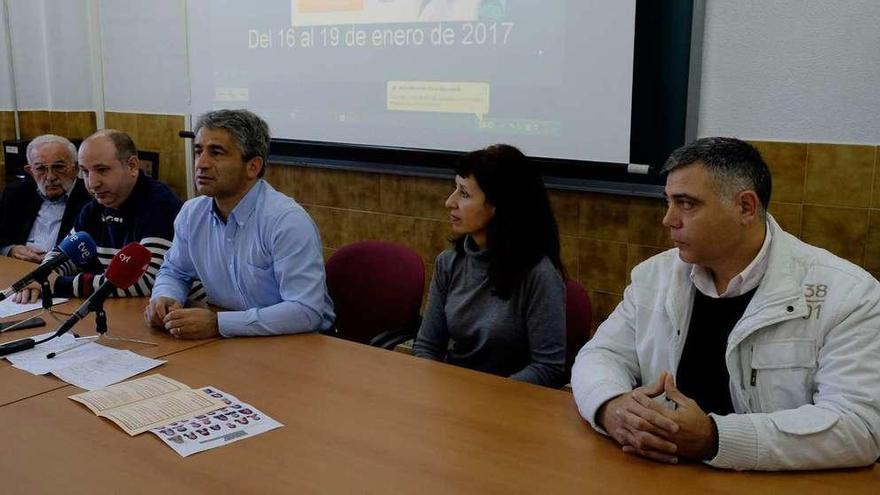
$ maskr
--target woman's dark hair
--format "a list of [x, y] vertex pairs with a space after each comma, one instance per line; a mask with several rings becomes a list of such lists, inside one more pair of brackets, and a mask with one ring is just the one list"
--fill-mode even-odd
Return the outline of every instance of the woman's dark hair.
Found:
[[[511, 145], [497, 144], [484, 149], [467, 153], [460, 158], [456, 166], [456, 174], [463, 178], [473, 177], [485, 195], [487, 203], [495, 207], [494, 215], [487, 227], [487, 246], [489, 262], [489, 278], [499, 296], [507, 300], [515, 288], [532, 268], [546, 255], [565, 279], [565, 275], [560, 256], [560, 244], [558, 227], [540, 174], [521, 151]], [[465, 235], [452, 240], [458, 253], [463, 255]]]

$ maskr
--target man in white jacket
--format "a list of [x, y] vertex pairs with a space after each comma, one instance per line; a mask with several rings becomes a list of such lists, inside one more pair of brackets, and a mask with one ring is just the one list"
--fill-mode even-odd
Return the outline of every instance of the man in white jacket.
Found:
[[665, 165], [668, 209], [663, 221], [676, 247], [649, 259], [635, 268], [622, 302], [578, 354], [572, 373], [574, 396], [581, 414], [594, 428], [613, 437], [626, 452], [663, 462], [702, 460], [715, 467], [743, 470], [813, 469], [869, 465], [880, 457], [880, 284], [864, 270], [823, 250], [804, 243], [782, 230], [766, 211], [771, 189], [770, 174], [759, 153], [748, 143], [728, 138], [703, 138], [674, 151]]

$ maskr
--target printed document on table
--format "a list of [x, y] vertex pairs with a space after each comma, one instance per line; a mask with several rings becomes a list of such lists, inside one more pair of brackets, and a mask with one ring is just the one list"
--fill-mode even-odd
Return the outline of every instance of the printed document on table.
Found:
[[[41, 309], [42, 305], [41, 302], [26, 304], [20, 304], [16, 303], [11, 298], [0, 301], [0, 318], [3, 318], [20, 314], [35, 310]], [[69, 300], [65, 298], [53, 298], [53, 305], [61, 304]]]
[[105, 417], [115, 423], [127, 433], [132, 436], [168, 423], [208, 412], [223, 407], [224, 403], [201, 390], [193, 390], [183, 384], [160, 375], [150, 376], [114, 385], [101, 389], [68, 397], [83, 404], [99, 416]]
[[75, 395], [70, 398], [84, 404], [96, 414], [172, 393], [190, 389], [186, 385], [159, 374], [149, 375], [149, 376], [108, 387], [104, 389]]
[[[76, 344], [77, 340], [71, 334], [65, 334], [57, 338], [28, 350], [5, 356], [13, 366], [36, 375], [40, 375], [101, 358], [121, 351], [92, 342], [83, 345], [57, 355], [53, 358], [45, 357], [50, 353], [62, 351]], [[39, 339], [45, 336], [39, 336], [31, 338]]]
[[[77, 345], [79, 341], [70, 334], [65, 334], [28, 350], [4, 356], [15, 367], [37, 375], [51, 373], [66, 382], [90, 390], [104, 387], [131, 377], [165, 363], [165, 361], [150, 359], [126, 350], [118, 350], [89, 341], [81, 345]], [[30, 338], [40, 340], [55, 334], [50, 332]], [[51, 353], [57, 353], [53, 358], [46, 357]]]
[[155, 428], [150, 431], [179, 454], [184, 457], [200, 452], [222, 446], [284, 426], [247, 403], [240, 402], [237, 398], [213, 387], [205, 387], [200, 389], [214, 398], [222, 400], [226, 407], [186, 419], [173, 422], [162, 427]]
[[114, 352], [92, 360], [77, 364], [51, 372], [56, 376], [66, 382], [88, 390], [96, 390], [114, 384], [138, 374], [164, 364], [166, 361], [147, 358], [127, 350]]
[[[13, 366], [19, 363], [26, 365], [33, 362], [41, 362], [36, 358], [41, 355], [44, 361], [46, 355], [51, 352], [56, 352], [75, 344], [76, 341], [74, 336], [70, 334], [65, 334], [47, 342], [37, 345], [33, 348], [28, 350], [18, 352], [4, 356]], [[28, 337], [36, 341], [42, 340], [53, 335], [56, 332], [48, 332], [46, 333], [30, 337]], [[38, 375], [44, 373], [34, 373]]]

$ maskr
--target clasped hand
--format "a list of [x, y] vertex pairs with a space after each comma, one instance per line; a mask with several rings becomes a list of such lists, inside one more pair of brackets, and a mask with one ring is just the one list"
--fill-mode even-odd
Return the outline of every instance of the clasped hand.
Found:
[[214, 337], [219, 335], [217, 315], [206, 307], [200, 307], [182, 308], [178, 302], [171, 298], [165, 297], [159, 297], [148, 304], [144, 316], [148, 325], [165, 329], [174, 337], [182, 339], [201, 339]]
[[[714, 421], [691, 399], [682, 394], [676, 387], [672, 377], [664, 371], [654, 384], [637, 388], [629, 393], [623, 394], [605, 403], [598, 412], [599, 424], [622, 446], [625, 453], [642, 456], [659, 462], [676, 463], [681, 459], [704, 460], [714, 456], [717, 446], [717, 431]], [[677, 406], [674, 410], [667, 408], [651, 399], [663, 394]]]

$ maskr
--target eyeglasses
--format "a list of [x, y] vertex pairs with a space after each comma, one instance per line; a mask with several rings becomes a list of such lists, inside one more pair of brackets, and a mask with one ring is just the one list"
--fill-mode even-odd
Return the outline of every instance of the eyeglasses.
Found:
[[50, 171], [57, 175], [63, 174], [69, 171], [71, 167], [64, 163], [53, 163], [51, 164], [39, 164], [31, 165], [31, 169], [35, 175], [43, 176], [48, 174]]

